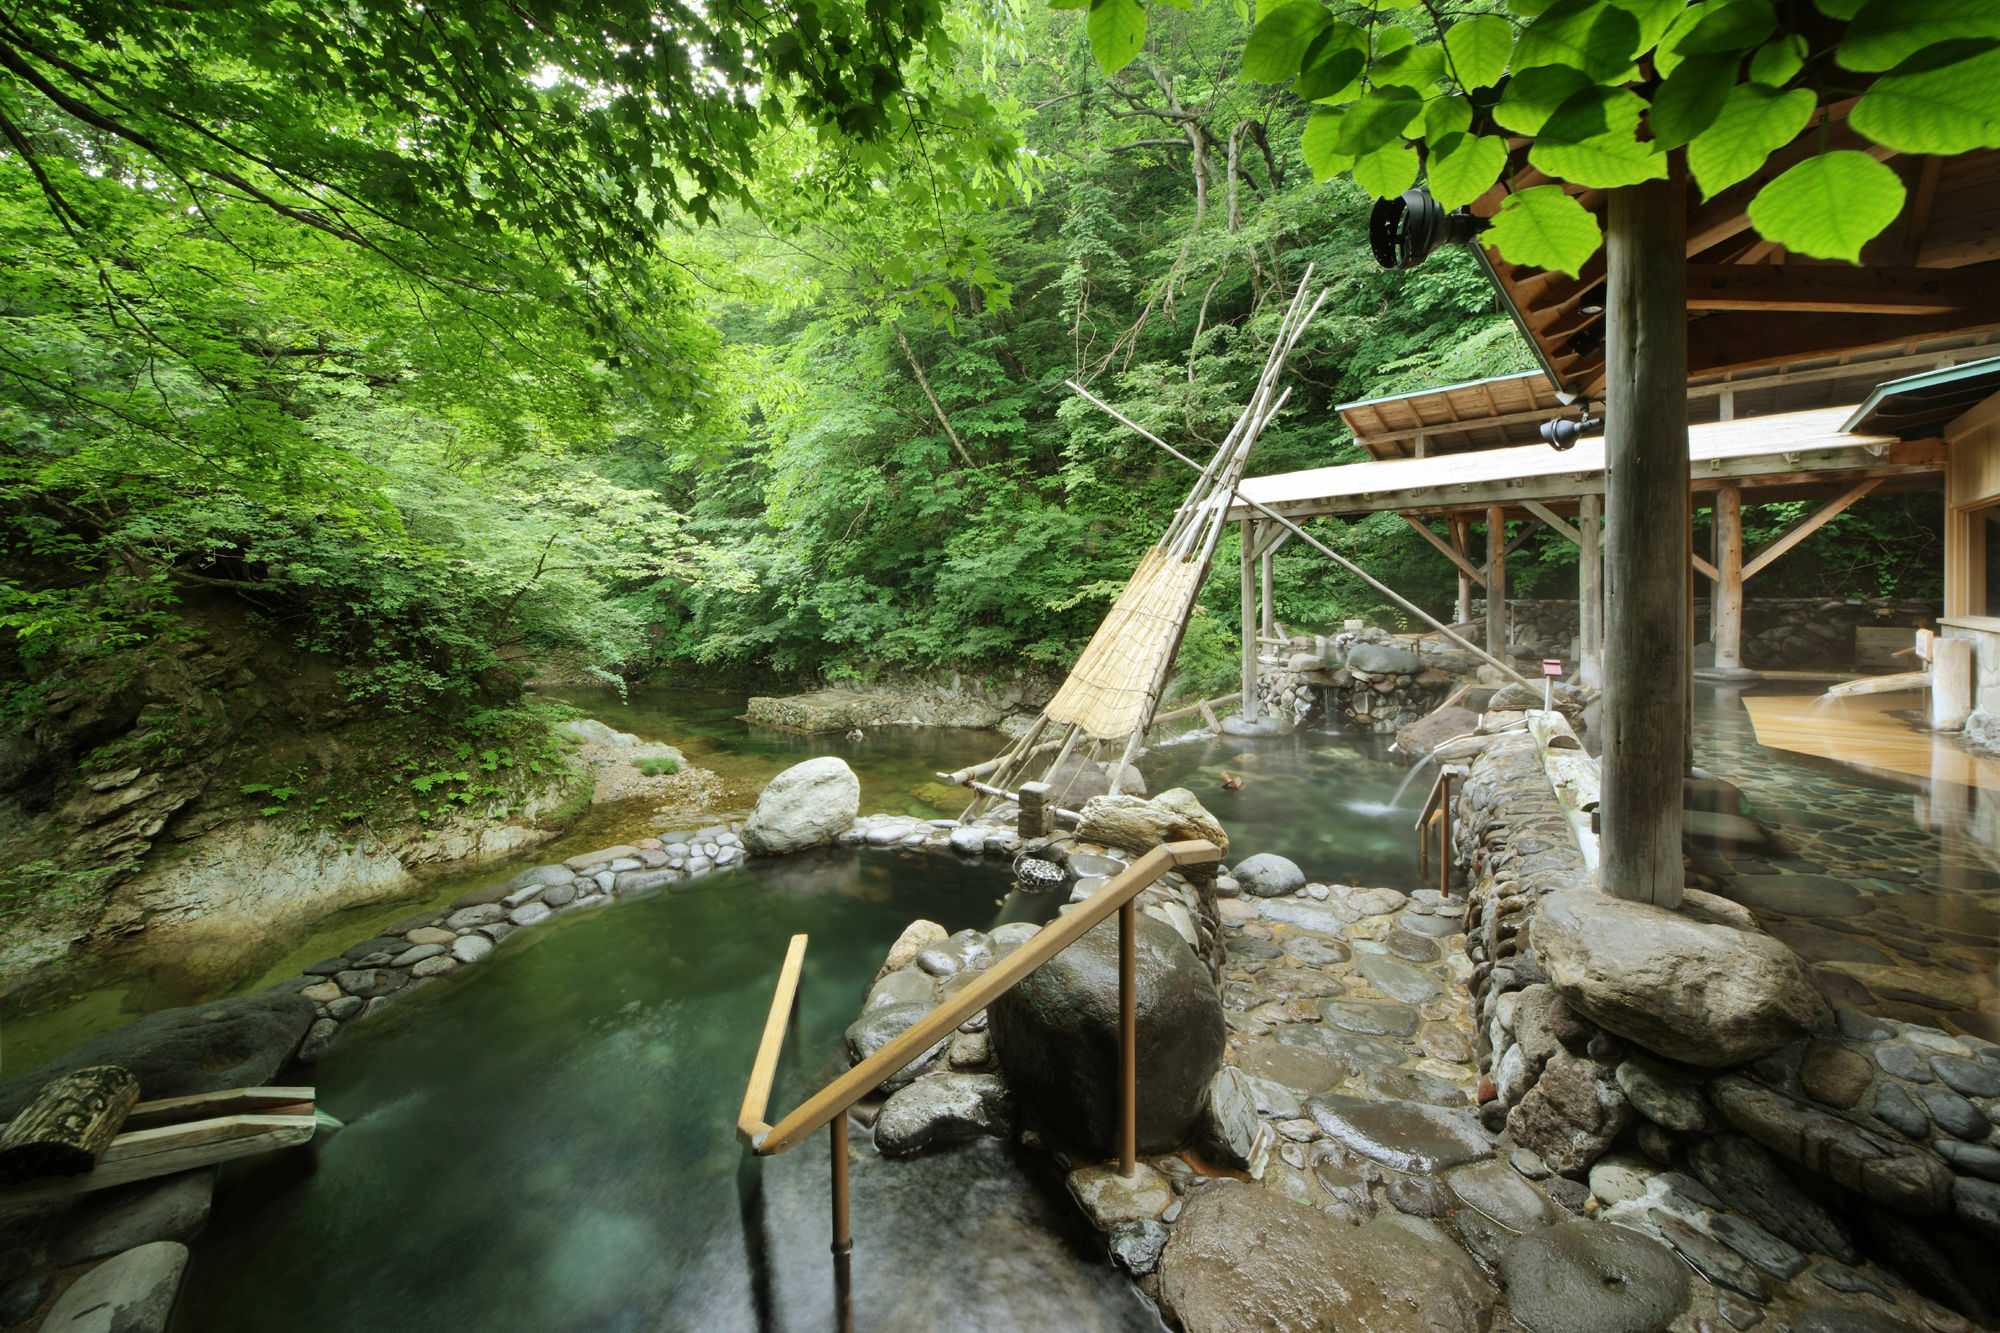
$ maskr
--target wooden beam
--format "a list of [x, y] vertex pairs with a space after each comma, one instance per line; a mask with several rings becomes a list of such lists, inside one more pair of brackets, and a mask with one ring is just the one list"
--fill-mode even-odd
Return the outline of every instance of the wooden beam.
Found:
[[0, 1192], [0, 1212], [69, 1197], [82, 1193], [187, 1170], [239, 1157], [310, 1142], [317, 1129], [316, 1117], [309, 1107], [299, 1114], [246, 1114], [225, 1116], [122, 1133], [109, 1144], [93, 1170], [75, 1176], [48, 1178]]
[[1524, 500], [1522, 506], [1573, 544], [1582, 547], [1583, 539], [1579, 531], [1540, 502], [1532, 500]]
[[2000, 391], [1967, 409], [1943, 427], [1940, 435], [1949, 444], [1954, 444], [1959, 440], [2000, 420]]
[[1246, 518], [1240, 521], [1240, 621], [1241, 645], [1240, 690], [1242, 697], [1239, 713], [1247, 720], [1255, 720], [1259, 714], [1259, 703], [1257, 695], [1258, 656], [1256, 602], [1256, 573], [1254, 520]]
[[1487, 611], [1485, 619], [1486, 652], [1495, 657], [1506, 656], [1508, 631], [1507, 623], [1505, 559], [1508, 549], [1505, 545], [1504, 510], [1498, 506], [1488, 507], [1486, 518], [1487, 567]]
[[1580, 682], [1595, 689], [1602, 686], [1603, 613], [1601, 537], [1602, 497], [1595, 495], [1580, 497], [1578, 523], [1581, 540], [1579, 546], [1579, 634], [1581, 641]]
[[[1471, 591], [1474, 584], [1474, 576], [1466, 572], [1472, 568], [1468, 557], [1461, 566], [1457, 581], [1457, 595], [1455, 609], [1455, 624], [1469, 624], [1471, 617]], [[1448, 515], [1445, 520], [1452, 535], [1452, 544], [1459, 555], [1469, 557], [1470, 545], [1470, 523], [1463, 515]], [[1478, 576], [1482, 585], [1484, 576]]]
[[1538, 520], [1531, 516], [1526, 522], [1522, 530], [1506, 545], [1503, 555], [1510, 555], [1522, 546], [1533, 534], [1539, 526]]
[[1740, 489], [1729, 487], [1716, 492], [1713, 513], [1720, 565], [1720, 576], [1711, 606], [1712, 639], [1715, 647], [1714, 666], [1722, 670], [1740, 670], [1742, 666], [1743, 553]]
[[1827, 314], [1808, 321], [1777, 311], [1717, 311], [1688, 323], [1689, 371], [1693, 375], [1813, 357], [1833, 357], [1949, 333], [1971, 332], [2000, 325], [2000, 307], [1917, 316]]
[[1900, 262], [1906, 265], [1915, 265], [1921, 254], [1932, 208], [1934, 204], [1943, 160], [1938, 155], [1928, 155], [1923, 158], [1915, 191], [1905, 214], [1906, 223], [1899, 251]]
[[1488, 584], [1483, 572], [1437, 535], [1425, 524], [1406, 514], [1402, 516], [1412, 529], [1422, 536], [1434, 547], [1456, 566], [1462, 575], [1470, 578], [1483, 587]]
[[1721, 577], [1717, 567], [1698, 554], [1691, 554], [1691, 566], [1709, 580], [1719, 582]]
[[1759, 551], [1744, 567], [1742, 576], [1745, 582], [1767, 567], [1777, 559], [1880, 485], [1881, 478], [1868, 478], [1858, 483], [1842, 495], [1827, 502]]
[[1956, 269], [1856, 267], [1845, 265], [1797, 265], [1689, 264], [1686, 307], [1691, 310], [1753, 310], [1801, 313], [1888, 314], [1922, 315], [1943, 310], [1990, 308], [2000, 304], [2000, 269], [1986, 264]]

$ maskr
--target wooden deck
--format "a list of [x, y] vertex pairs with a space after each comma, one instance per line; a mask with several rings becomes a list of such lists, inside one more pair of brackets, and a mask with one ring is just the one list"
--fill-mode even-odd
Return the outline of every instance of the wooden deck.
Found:
[[1895, 713], [1913, 708], [1923, 697], [1918, 691], [1829, 700], [1817, 695], [1751, 695], [1742, 699], [1760, 743], [1769, 747], [1833, 760], [1865, 769], [1980, 788], [2000, 789], [2000, 762], [1969, 753], [1956, 740], [1927, 731]]

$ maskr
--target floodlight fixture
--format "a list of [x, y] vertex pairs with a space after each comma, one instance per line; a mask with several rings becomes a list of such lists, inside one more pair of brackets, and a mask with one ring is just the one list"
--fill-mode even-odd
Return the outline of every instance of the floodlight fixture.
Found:
[[1413, 269], [1444, 245], [1470, 243], [1489, 226], [1487, 219], [1474, 216], [1466, 207], [1447, 212], [1424, 187], [1415, 187], [1394, 198], [1377, 201], [1371, 213], [1369, 228], [1370, 247], [1377, 264], [1386, 269]]
[[1585, 414], [1575, 420], [1560, 418], [1544, 422], [1539, 428], [1539, 432], [1544, 441], [1557, 451], [1566, 451], [1574, 446], [1583, 434], [1602, 425], [1602, 419]]

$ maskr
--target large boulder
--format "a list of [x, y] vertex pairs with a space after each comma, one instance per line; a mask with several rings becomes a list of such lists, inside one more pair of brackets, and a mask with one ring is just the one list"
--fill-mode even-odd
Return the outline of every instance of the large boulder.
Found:
[[1012, 1125], [1009, 1089], [1001, 1078], [985, 1073], [943, 1072], [922, 1076], [889, 1096], [874, 1125], [875, 1145], [887, 1157], [907, 1157], [928, 1148], [965, 1142], [983, 1136], [1006, 1136]]
[[1361, 641], [1353, 644], [1348, 651], [1345, 664], [1349, 670], [1363, 672], [1373, 675], [1411, 674], [1422, 670], [1425, 664], [1416, 653], [1393, 644], [1384, 644]]
[[1499, 1259], [1500, 1272], [1507, 1285], [1510, 1314], [1532, 1333], [1647, 1333], [1666, 1326], [1686, 1304], [1690, 1293], [1685, 1268], [1672, 1250], [1638, 1231], [1594, 1221], [1576, 1220], [1532, 1232], [1512, 1241]]
[[1516, 1143], [1537, 1153], [1554, 1171], [1580, 1179], [1593, 1161], [1602, 1156], [1633, 1120], [1633, 1108], [1616, 1081], [1613, 1067], [1560, 1050], [1551, 1058], [1535, 1086], [1509, 1111], [1506, 1124]]
[[1461, 706], [1442, 707], [1400, 728], [1396, 733], [1395, 748], [1403, 754], [1416, 757], [1428, 755], [1444, 742], [1474, 734], [1479, 724], [1479, 715]]
[[87, 1041], [64, 1056], [0, 1085], [0, 1120], [11, 1119], [34, 1093], [54, 1077], [78, 1068], [109, 1064], [125, 1068], [138, 1077], [141, 1101], [268, 1084], [296, 1050], [315, 1017], [315, 1003], [291, 989], [281, 988], [207, 1004], [159, 1011]]
[[1542, 899], [1533, 918], [1532, 941], [1540, 964], [1572, 1009], [1606, 1029], [1669, 1058], [1705, 1067], [1730, 1067], [1757, 1058], [1820, 1028], [1827, 1018], [1826, 1006], [1797, 956], [1781, 942], [1759, 931], [1650, 905], [1620, 900], [1588, 889], [1561, 892]]
[[[1078, 1149], [1103, 1158], [1117, 1149], [1119, 1041], [1118, 927], [1105, 920], [995, 1001], [988, 1010], [993, 1049], [1017, 1096], [1034, 1108], [1054, 1132]], [[1208, 972], [1178, 932], [1151, 916], [1136, 917], [1137, 1131], [1140, 1152], [1169, 1152], [1181, 1146], [1202, 1112], [1208, 1087], [1221, 1062], [1226, 1034], [1220, 1000]]]
[[1301, 1333], [1338, 1329], [1351, 1333], [1477, 1333], [1489, 1326], [1495, 1293], [1467, 1253], [1440, 1238], [1430, 1240], [1389, 1220], [1356, 1227], [1257, 1186], [1224, 1179], [1191, 1194], [1158, 1262], [1161, 1308], [1184, 1333], [1239, 1333], [1243, 1330]]
[[1246, 858], [1235, 866], [1231, 872], [1243, 893], [1257, 897], [1278, 897], [1292, 894], [1306, 885], [1306, 876], [1293, 861], [1272, 853], [1261, 853]]
[[158, 1241], [132, 1248], [83, 1274], [51, 1307], [39, 1327], [47, 1333], [156, 1333], [166, 1327], [189, 1255], [186, 1246], [173, 1241]]
[[793, 852], [831, 843], [856, 820], [860, 802], [860, 781], [844, 760], [834, 756], [823, 756], [792, 766], [773, 779], [760, 795], [754, 812], [742, 831], [743, 842], [751, 852], [770, 855]]
[[1056, 808], [1081, 811], [1092, 798], [1106, 794], [1109, 790], [1109, 778], [1103, 766], [1080, 755], [1072, 754], [1045, 779], [1051, 789], [1045, 799]]
[[1226, 853], [1230, 840], [1220, 824], [1187, 788], [1172, 788], [1151, 798], [1128, 794], [1093, 796], [1082, 808], [1076, 835], [1083, 840], [1143, 853], [1163, 843], [1206, 839]]

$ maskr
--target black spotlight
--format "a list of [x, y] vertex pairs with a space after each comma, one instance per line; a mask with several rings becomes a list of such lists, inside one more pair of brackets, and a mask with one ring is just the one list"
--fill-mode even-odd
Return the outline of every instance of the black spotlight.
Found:
[[1601, 419], [1586, 415], [1578, 420], [1556, 419], [1543, 423], [1539, 429], [1541, 436], [1550, 446], [1558, 451], [1565, 451], [1573, 447], [1584, 433], [1601, 425]]
[[1404, 192], [1399, 198], [1379, 200], [1372, 210], [1369, 228], [1370, 247], [1377, 264], [1386, 269], [1413, 269], [1443, 245], [1469, 243], [1489, 224], [1463, 208], [1447, 213], [1427, 191], [1419, 186]]

